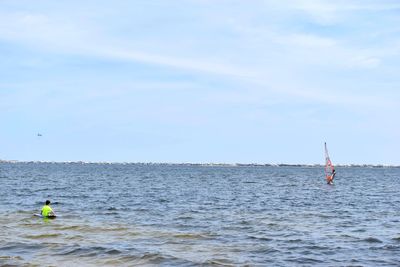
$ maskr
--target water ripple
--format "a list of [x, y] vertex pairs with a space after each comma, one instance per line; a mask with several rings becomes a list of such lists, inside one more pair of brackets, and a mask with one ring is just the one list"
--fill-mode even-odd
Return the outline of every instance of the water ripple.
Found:
[[[336, 186], [326, 186], [323, 177], [323, 169], [319, 167], [227, 166], [206, 166], [125, 164], [90, 164], [0, 163], [0, 265], [31, 266], [49, 265], [66, 266], [242, 266], [396, 266], [400, 261], [400, 238], [398, 229], [400, 196], [395, 189], [400, 175], [400, 168], [371, 168], [353, 167], [339, 168]], [[54, 209], [60, 216], [53, 221], [34, 217], [47, 198], [52, 200]]]

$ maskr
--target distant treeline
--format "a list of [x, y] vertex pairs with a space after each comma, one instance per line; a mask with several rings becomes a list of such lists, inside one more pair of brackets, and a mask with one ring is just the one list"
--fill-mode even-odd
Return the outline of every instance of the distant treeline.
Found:
[[[264, 164], [258, 163], [236, 163], [232, 164], [228, 163], [168, 163], [146, 162], [96, 162], [74, 161], [61, 162], [55, 161], [29, 161], [7, 160], [0, 160], [0, 163], [14, 163], [37, 164], [105, 164], [128, 165], [145, 165], [168, 166], [204, 166], [237, 167], [311, 167], [309, 168], [315, 167], [320, 168], [325, 166], [321, 164], [289, 164], [285, 163], [275, 164], [268, 163]], [[334, 167], [344, 168], [357, 167], [382, 168], [400, 168], [399, 165], [368, 164], [338, 164]]]

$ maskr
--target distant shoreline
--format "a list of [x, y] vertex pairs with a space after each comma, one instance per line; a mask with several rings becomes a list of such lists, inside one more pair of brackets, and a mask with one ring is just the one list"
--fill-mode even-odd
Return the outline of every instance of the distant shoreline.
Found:
[[[75, 161], [30, 161], [8, 160], [0, 160], [0, 163], [9, 163], [16, 164], [20, 163], [27, 164], [79, 164], [83, 165], [86, 164], [113, 165], [111, 164], [120, 165], [143, 165], [166, 166], [205, 166], [228, 167], [319, 167], [323, 167], [326, 165], [320, 164], [297, 164], [277, 163], [279, 164], [268, 163], [262, 164], [264, 163], [174, 163], [152, 162], [107, 162]], [[351, 167], [359, 167], [382, 168], [400, 168], [400, 165], [369, 164], [338, 164], [334, 167], [346, 168]]]

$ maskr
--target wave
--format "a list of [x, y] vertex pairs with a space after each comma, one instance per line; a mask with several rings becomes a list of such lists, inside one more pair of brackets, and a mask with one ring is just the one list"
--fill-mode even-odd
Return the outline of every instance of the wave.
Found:
[[160, 265], [165, 266], [192, 266], [196, 263], [189, 260], [176, 257], [159, 253], [145, 252], [146, 253], [141, 253], [137, 255], [122, 255], [118, 257], [104, 261], [104, 265], [121, 266], [125, 266], [126, 263], [129, 266], [156, 266]]
[[208, 239], [212, 239], [212, 237], [207, 235], [208, 234], [194, 233], [175, 233], [177, 234], [172, 234], [173, 239], [174, 238], [181, 239], [203, 239], [201, 240]]
[[119, 250], [114, 248], [108, 248], [100, 246], [92, 246], [84, 247], [78, 246], [80, 247], [73, 246], [65, 249], [55, 254], [58, 255], [74, 255], [82, 257], [90, 257], [102, 255], [115, 255], [120, 254], [123, 252]]
[[238, 265], [234, 263], [229, 260], [225, 259], [212, 259], [205, 262], [206, 265], [209, 265], [207, 264], [214, 266], [236, 266]]
[[363, 241], [370, 243], [382, 243], [382, 241], [380, 239], [372, 237], [367, 237], [369, 238], [365, 238]]
[[25, 235], [26, 238], [32, 239], [36, 239], [51, 238], [55, 238], [61, 236], [61, 234], [57, 234], [56, 233], [52, 234], [46, 234], [30, 235]]

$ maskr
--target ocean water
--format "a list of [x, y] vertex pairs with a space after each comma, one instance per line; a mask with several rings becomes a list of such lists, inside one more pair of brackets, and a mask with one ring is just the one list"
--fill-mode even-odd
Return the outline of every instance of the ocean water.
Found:
[[[400, 168], [338, 167], [334, 186], [325, 184], [322, 167], [224, 166], [156, 165], [130, 164], [30, 163], [0, 163], [0, 266], [236, 266], [400, 266]], [[38, 212], [46, 199], [50, 199], [54, 210], [60, 216], [54, 220], [42, 219], [31, 215]]]

